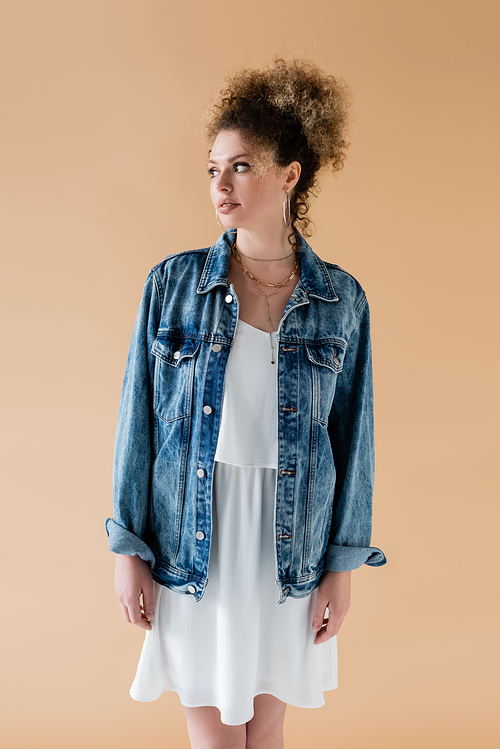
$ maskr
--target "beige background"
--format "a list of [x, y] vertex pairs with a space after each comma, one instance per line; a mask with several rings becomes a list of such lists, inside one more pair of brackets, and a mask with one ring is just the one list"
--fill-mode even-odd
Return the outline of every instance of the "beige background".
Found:
[[111, 511], [111, 464], [115, 423], [128, 343], [143, 283], [149, 269], [169, 252], [210, 245], [219, 234], [209, 199], [200, 115], [230, 66], [266, 63], [274, 53], [303, 53], [350, 82], [356, 94], [350, 153], [345, 170], [336, 178], [327, 174], [313, 214], [317, 229], [311, 242], [318, 254], [345, 267], [362, 281], [372, 307], [376, 398], [377, 474], [373, 543], [385, 549], [390, 563], [382, 569], [361, 568], [354, 576], [354, 603], [340, 636], [340, 689], [327, 694], [323, 710], [289, 709], [286, 727], [287, 749], [311, 746], [387, 749], [498, 747], [498, 578], [498, 343], [499, 3], [455, 0], [255, 0], [250, 4], [140, 0], [2, 0], [0, 8], [1, 104], [2, 390], [2, 636], [2, 743], [10, 749], [117, 747], [188, 747], [183, 715], [175, 695], [167, 694], [153, 704], [135, 704], [128, 695], [143, 635], [124, 623], [113, 589], [113, 560], [107, 549], [103, 520]]

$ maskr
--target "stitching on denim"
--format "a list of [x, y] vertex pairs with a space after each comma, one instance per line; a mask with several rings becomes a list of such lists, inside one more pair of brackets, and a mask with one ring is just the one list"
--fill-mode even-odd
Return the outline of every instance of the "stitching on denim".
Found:
[[318, 566], [315, 571], [307, 575], [303, 575], [296, 577], [288, 577], [288, 576], [281, 580], [283, 585], [290, 584], [292, 585], [297, 584], [305, 583], [320, 576], [325, 566], [324, 564]]
[[357, 301], [354, 310], [355, 308], [355, 314], [358, 318], [361, 312], [364, 308], [367, 302], [367, 298], [363, 291], [363, 295]]
[[211, 286], [207, 288], [207, 284], [211, 273], [213, 264], [214, 264], [216, 255], [213, 248], [219, 243], [219, 239], [214, 245], [206, 250], [208, 263], [206, 262], [199, 282], [196, 290], [198, 294], [208, 292], [217, 285], [223, 285], [228, 286], [228, 281], [227, 276], [223, 278], [222, 277], [212, 280]]
[[218, 343], [230, 344], [233, 340], [214, 332], [193, 334], [192, 331], [181, 329], [170, 330], [169, 328], [159, 327], [157, 331], [157, 338], [165, 338], [168, 340], [179, 340], [183, 339], [211, 343], [219, 342]]
[[[326, 301], [335, 301], [339, 298], [335, 291], [332, 280], [324, 263], [315, 253], [311, 250], [313, 258], [316, 262], [316, 265], [319, 265], [325, 284], [329, 290], [330, 298]], [[311, 296], [320, 296], [314, 294], [314, 292], [310, 291]], [[325, 299], [325, 296], [321, 296], [320, 298]]]
[[328, 368], [336, 374], [340, 373], [342, 370], [342, 364], [337, 365], [333, 363], [323, 360], [315, 359], [308, 355], [309, 361], [313, 364], [324, 367]]
[[[301, 567], [301, 572], [305, 569], [309, 559], [309, 555], [312, 538], [311, 528], [312, 524], [312, 498], [314, 498], [316, 478], [316, 466], [317, 448], [319, 439], [318, 430], [314, 428], [314, 411], [319, 408], [319, 404], [313, 402], [313, 416], [311, 426], [310, 446], [309, 455], [309, 473], [307, 485], [307, 490], [305, 512], [304, 534]], [[319, 391], [319, 388], [315, 388], [315, 379], [318, 373], [312, 372], [313, 392]], [[312, 396], [317, 402], [318, 399]]]
[[152, 272], [153, 274], [153, 281], [155, 285], [158, 297], [158, 313], [159, 321], [161, 318], [161, 314], [163, 306], [163, 289], [160, 285], [160, 282], [156, 272]]
[[179, 578], [185, 578], [187, 582], [197, 581], [203, 584], [205, 583], [206, 578], [198, 576], [193, 573], [184, 571], [169, 564], [165, 562], [156, 560], [155, 569], [162, 569], [166, 571], [171, 573]]
[[179, 416], [175, 417], [171, 419], [167, 419], [164, 417], [155, 409], [155, 413], [157, 417], [161, 419], [164, 423], [169, 424], [179, 420], [189, 418], [190, 414], [189, 413]]
[[290, 344], [315, 346], [330, 345], [336, 344], [343, 349], [347, 349], [347, 342], [343, 339], [336, 337], [314, 338], [306, 338], [280, 333], [280, 344]]
[[319, 417], [313, 415], [312, 418], [312, 420], [317, 422], [321, 424], [326, 427], [328, 426], [328, 422], [326, 421], [325, 421]]
[[[181, 446], [179, 472], [179, 484], [175, 531], [178, 540], [174, 558], [177, 560], [182, 540], [182, 535], [183, 515], [185, 500], [187, 477], [188, 450], [192, 425], [192, 419], [184, 419], [181, 428], [182, 429], [180, 444]], [[189, 412], [192, 412], [192, 398], [191, 394], [194, 384], [194, 371], [193, 369], [188, 406]]]

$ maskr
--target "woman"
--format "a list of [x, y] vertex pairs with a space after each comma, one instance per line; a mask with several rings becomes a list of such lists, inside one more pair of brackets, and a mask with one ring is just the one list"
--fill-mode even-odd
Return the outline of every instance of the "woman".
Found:
[[319, 260], [297, 229], [308, 230], [307, 209], [321, 167], [341, 168], [345, 154], [346, 99], [342, 86], [312, 64], [278, 59], [265, 70], [243, 70], [232, 77], [214, 105], [207, 129], [212, 144], [208, 166], [211, 198], [224, 233], [211, 248], [170, 255], [148, 275], [132, 338], [119, 413], [115, 456], [114, 519], [107, 522], [111, 550], [117, 553], [116, 588], [126, 620], [148, 631], [131, 695], [138, 700], [154, 700], [165, 690], [176, 690], [184, 707], [192, 747], [282, 747], [286, 703], [312, 708], [324, 704], [323, 691], [336, 687], [336, 636], [350, 605], [350, 571], [366, 563], [375, 567], [386, 563], [381, 551], [370, 546], [373, 457], [372, 391], [368, 304], [359, 283], [339, 267]]

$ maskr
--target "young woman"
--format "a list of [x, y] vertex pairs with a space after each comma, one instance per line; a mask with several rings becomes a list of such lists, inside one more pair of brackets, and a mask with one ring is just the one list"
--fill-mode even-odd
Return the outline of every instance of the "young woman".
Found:
[[154, 700], [165, 690], [176, 690], [184, 707], [192, 747], [282, 748], [285, 704], [316, 708], [324, 703], [323, 692], [337, 686], [336, 635], [350, 606], [350, 571], [365, 563], [376, 567], [386, 563], [381, 551], [370, 546], [373, 464], [372, 386], [368, 304], [363, 290], [351, 275], [316, 256], [305, 240], [308, 204], [322, 167], [341, 168], [345, 154], [346, 97], [342, 85], [310, 63], [277, 59], [265, 70], [243, 70], [230, 79], [214, 105], [207, 128], [211, 146], [208, 168], [211, 198], [224, 233], [211, 248], [170, 255], [149, 273], [133, 333], [119, 412], [115, 458], [114, 519], [106, 521], [111, 550], [117, 553], [116, 588], [126, 620], [148, 631], [131, 695], [136, 700]]

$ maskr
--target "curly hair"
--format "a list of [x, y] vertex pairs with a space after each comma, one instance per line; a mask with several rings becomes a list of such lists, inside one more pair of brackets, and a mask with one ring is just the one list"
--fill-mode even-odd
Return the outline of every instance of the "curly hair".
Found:
[[313, 62], [300, 59], [287, 60], [277, 57], [271, 64], [261, 70], [245, 68], [237, 71], [227, 79], [207, 115], [206, 135], [213, 142], [221, 130], [238, 130], [252, 148], [257, 165], [269, 164], [269, 155], [276, 167], [284, 167], [296, 160], [302, 165], [300, 177], [290, 197], [290, 222], [292, 243], [296, 245], [296, 233], [299, 228], [305, 236], [310, 236], [308, 211], [310, 196], [316, 196], [319, 189], [317, 175], [320, 169], [330, 167], [334, 173], [342, 168], [348, 145], [346, 138], [350, 100], [345, 82], [326, 74]]

